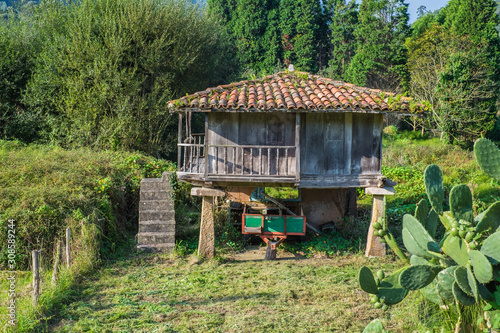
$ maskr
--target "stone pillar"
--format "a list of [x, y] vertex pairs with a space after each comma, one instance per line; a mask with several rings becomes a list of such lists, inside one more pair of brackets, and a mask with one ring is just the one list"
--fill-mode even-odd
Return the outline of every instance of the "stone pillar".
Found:
[[213, 211], [214, 197], [208, 196], [202, 196], [202, 210], [200, 230], [198, 250], [198, 255], [207, 258], [213, 258], [215, 254], [215, 245], [214, 222], [214, 213]]
[[214, 197], [224, 196], [225, 192], [217, 189], [209, 188], [192, 188], [191, 195], [196, 196], [202, 196], [202, 210], [199, 241], [198, 250], [198, 255], [207, 258], [213, 258], [215, 254], [215, 241], [214, 218]]
[[373, 225], [378, 222], [380, 218], [385, 218], [385, 206], [384, 197], [387, 195], [394, 195], [395, 191], [393, 187], [385, 187], [383, 188], [366, 188], [364, 193], [368, 194], [373, 195], [373, 202], [370, 227], [368, 231], [367, 244], [365, 255], [368, 257], [375, 256], [385, 256], [386, 252], [386, 248], [385, 244], [380, 242], [380, 238], [374, 235], [374, 230]]

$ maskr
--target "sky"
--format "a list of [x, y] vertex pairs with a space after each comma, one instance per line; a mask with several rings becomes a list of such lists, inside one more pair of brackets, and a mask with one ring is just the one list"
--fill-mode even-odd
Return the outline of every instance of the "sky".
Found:
[[425, 6], [428, 11], [433, 11], [443, 7], [447, 4], [448, 0], [407, 0], [404, 2], [409, 3], [409, 7], [408, 11], [410, 15], [410, 24], [414, 22], [417, 18], [417, 10], [421, 5]]

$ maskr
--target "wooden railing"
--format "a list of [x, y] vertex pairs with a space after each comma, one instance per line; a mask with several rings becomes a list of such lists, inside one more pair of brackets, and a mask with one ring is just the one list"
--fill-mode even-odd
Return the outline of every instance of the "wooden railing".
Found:
[[208, 175], [241, 175], [264, 176], [295, 176], [296, 164], [295, 166], [296, 146], [267, 146], [239, 145], [208, 145]]
[[185, 140], [185, 143], [178, 143], [178, 148], [179, 152], [178, 155], [180, 158], [178, 162], [178, 170], [182, 172], [195, 173], [204, 173], [204, 168], [206, 156], [205, 157], [206, 152], [205, 135], [203, 134], [192, 134], [191, 137]]
[[267, 145], [263, 146], [251, 145], [207, 145], [203, 136], [199, 136], [194, 136], [185, 143], [179, 143], [178, 146], [180, 159], [179, 162], [179, 172], [198, 174], [204, 174], [206, 177], [211, 176], [221, 176], [244, 175], [256, 177], [264, 177], [268, 176], [277, 177], [296, 177], [296, 165], [297, 147], [293, 146], [275, 146]]

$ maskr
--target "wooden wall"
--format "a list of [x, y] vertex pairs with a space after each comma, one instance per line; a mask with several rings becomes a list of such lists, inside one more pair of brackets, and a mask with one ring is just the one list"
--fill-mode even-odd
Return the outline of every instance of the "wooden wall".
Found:
[[301, 134], [301, 176], [308, 177], [320, 176], [324, 177], [340, 175], [379, 174], [381, 170], [381, 135], [383, 127], [383, 115], [377, 114], [351, 113], [308, 113], [302, 115]]
[[[300, 149], [301, 153], [301, 178], [326, 178], [336, 176], [381, 174], [381, 152], [383, 121], [383, 114], [327, 112], [301, 113]], [[208, 144], [224, 146], [228, 145], [269, 146], [295, 146], [295, 113], [280, 112], [264, 113], [214, 113], [208, 113]], [[230, 147], [225, 150], [209, 148], [209, 174], [248, 174], [282, 175], [295, 173], [295, 150], [289, 149], [285, 155], [285, 149], [268, 151], [264, 148], [260, 154], [258, 149], [234, 149]], [[279, 160], [276, 164], [277, 156]]]

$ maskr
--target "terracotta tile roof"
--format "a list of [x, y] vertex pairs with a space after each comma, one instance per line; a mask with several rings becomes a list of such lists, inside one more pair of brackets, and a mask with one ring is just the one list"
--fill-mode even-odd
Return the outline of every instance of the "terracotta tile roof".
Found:
[[280, 111], [303, 112], [326, 111], [369, 112], [384, 113], [392, 112], [397, 113], [423, 113], [428, 110], [428, 106], [421, 103], [417, 103], [411, 98], [379, 90], [365, 88], [307, 73], [293, 71], [295, 72], [282, 72], [264, 77], [256, 80], [248, 80], [207, 89], [169, 102], [169, 111], [228, 112], [260, 112]]

